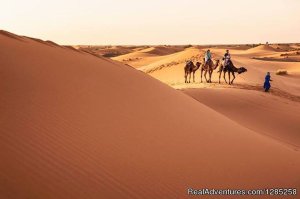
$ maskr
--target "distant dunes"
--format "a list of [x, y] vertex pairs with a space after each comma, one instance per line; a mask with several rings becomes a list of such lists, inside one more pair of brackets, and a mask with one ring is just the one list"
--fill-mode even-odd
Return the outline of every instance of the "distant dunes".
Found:
[[276, 52], [276, 48], [275, 50], [272, 46], [268, 45], [259, 45], [259, 46], [252, 48], [248, 49], [247, 52], [250, 53], [254, 53], [269, 52]]

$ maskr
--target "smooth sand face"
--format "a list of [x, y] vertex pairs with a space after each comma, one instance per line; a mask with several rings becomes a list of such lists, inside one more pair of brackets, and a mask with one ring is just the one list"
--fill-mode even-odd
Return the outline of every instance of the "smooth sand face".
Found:
[[186, 89], [184, 92], [200, 102], [221, 113], [232, 120], [256, 132], [270, 137], [273, 139], [285, 144], [290, 147], [296, 149], [300, 147], [299, 125], [300, 103], [279, 96], [275, 96], [255, 90], [239, 89], [231, 88], [233, 89], [222, 89]]
[[[247, 188], [288, 187], [300, 188], [299, 169], [300, 161], [298, 148], [293, 148], [259, 133], [255, 129], [251, 130], [218, 112], [183, 93], [173, 89], [149, 76], [128, 66], [107, 59], [95, 57], [90, 54], [40, 41], [1, 32], [0, 37], [0, 93], [1, 110], [0, 119], [1, 123], [0, 156], [0, 198], [41, 198], [45, 199], [86, 198], [187, 198], [187, 188]], [[291, 132], [287, 138], [294, 136]]]

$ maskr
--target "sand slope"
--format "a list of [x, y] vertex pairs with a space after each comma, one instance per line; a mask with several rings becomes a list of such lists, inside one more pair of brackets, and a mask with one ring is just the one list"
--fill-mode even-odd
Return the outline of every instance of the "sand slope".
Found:
[[264, 134], [288, 145], [291, 145], [292, 148], [300, 148], [300, 141], [299, 130], [300, 126], [299, 122], [300, 108], [300, 103], [273, 96], [268, 93], [264, 93], [257, 91], [234, 89], [188, 89], [183, 92], [191, 96], [200, 102], [223, 114], [225, 116], [240, 124], [261, 134]]
[[156, 47], [142, 48], [139, 50], [112, 58], [114, 60], [122, 62], [130, 65], [136, 68], [142, 67], [156, 62], [157, 61], [164, 59], [166, 57], [171, 54], [176, 54], [176, 53], [184, 50], [184, 46], [174, 46], [170, 47], [166, 46], [154, 46]]
[[155, 56], [157, 55], [146, 52], [143, 52], [142, 50], [137, 51], [115, 57], [111, 58], [114, 60], [128, 64], [136, 68], [143, 66], [143, 65], [151, 63], [155, 61], [156, 60], [160, 59], [160, 56]]
[[156, 56], [161, 56], [171, 54], [178, 52], [182, 50], [184, 50], [183, 46], [179, 47], [181, 46], [176, 47], [176, 46], [169, 47], [167, 46], [154, 46], [156, 47], [151, 47], [144, 49], [143, 49], [139, 52], [145, 52], [151, 54], [158, 55]]
[[204, 54], [204, 50], [199, 50], [198, 48], [190, 47], [192, 48], [187, 48], [182, 51], [168, 55], [159, 57], [159, 59], [148, 64], [149, 65], [144, 64], [144, 66], [140, 67], [139, 70], [141, 70], [147, 73], [149, 73], [166, 68], [175, 66], [179, 64], [185, 64], [187, 60], [199, 61], [203, 61], [200, 58], [199, 54]]
[[136, 46], [100, 46], [79, 45], [74, 47], [80, 50], [99, 56], [110, 57], [120, 56], [121, 55], [130, 53], [135, 51]]
[[259, 46], [251, 48], [247, 50], [247, 53], [256, 53], [260, 52], [258, 53], [267, 52], [276, 52], [276, 49], [269, 45], [259, 45]]
[[10, 199], [23, 198], [63, 199], [68, 198], [76, 199], [83, 198], [146, 198], [187, 198], [186, 189], [190, 187], [199, 188], [207, 187], [216, 188], [246, 188], [289, 187], [300, 188], [299, 169], [300, 163], [299, 152], [243, 127], [195, 100], [130, 67], [116, 63], [112, 61], [69, 49], [51, 46], [31, 39], [0, 33], [0, 40], [0, 121], [1, 125], [0, 140], [0, 198]]

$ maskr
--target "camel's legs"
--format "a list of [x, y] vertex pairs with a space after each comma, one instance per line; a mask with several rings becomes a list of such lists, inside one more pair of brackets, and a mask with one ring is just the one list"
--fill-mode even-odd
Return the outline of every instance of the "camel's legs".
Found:
[[211, 81], [213, 70], [209, 70], [209, 80], [210, 84], [212, 81]]
[[222, 73], [224, 73], [225, 72], [223, 67], [221, 66], [220, 65], [219, 72], [219, 83], [220, 85], [220, 81]]
[[193, 72], [193, 82], [195, 82], [195, 72]]
[[203, 69], [201, 69], [201, 84], [203, 82], [202, 79], [203, 73]]
[[233, 82], [236, 77], [234, 73], [235, 72], [232, 72], [233, 78], [231, 82], [232, 85], [233, 83]]
[[230, 81], [231, 75], [230, 77], [230, 72], [228, 71], [229, 80], [229, 84], [231, 84], [231, 79]]
[[206, 74], [207, 75], [208, 70], [205, 70], [204, 76], [206, 81], [207, 82], [208, 82], [207, 78]]
[[185, 78], [185, 83], [187, 83], [187, 72], [186, 71], [184, 76]]
[[226, 71], [223, 71], [223, 76], [225, 83], [227, 83], [226, 76]]
[[189, 73], [189, 82], [188, 83], [192, 82], [191, 81], [191, 73]]

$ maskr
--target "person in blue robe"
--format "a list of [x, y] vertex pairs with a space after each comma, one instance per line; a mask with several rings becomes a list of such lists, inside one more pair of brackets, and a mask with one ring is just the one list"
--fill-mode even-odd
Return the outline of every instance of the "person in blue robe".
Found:
[[270, 72], [267, 72], [267, 74], [265, 78], [264, 86], [265, 92], [268, 92], [271, 87], [270, 81], [273, 81], [271, 79]]

